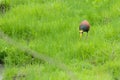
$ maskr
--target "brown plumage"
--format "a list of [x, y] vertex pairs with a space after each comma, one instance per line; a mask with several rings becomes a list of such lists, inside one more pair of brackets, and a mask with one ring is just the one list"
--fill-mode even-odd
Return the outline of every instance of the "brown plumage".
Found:
[[87, 20], [83, 20], [85, 21], [82, 21], [79, 27], [80, 37], [82, 37], [83, 33], [83, 32], [87, 32], [87, 36], [90, 29], [90, 25], [88, 21]]

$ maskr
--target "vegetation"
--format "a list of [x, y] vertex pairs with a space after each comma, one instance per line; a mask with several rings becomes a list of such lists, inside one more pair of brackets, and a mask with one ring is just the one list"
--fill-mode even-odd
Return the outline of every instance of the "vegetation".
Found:
[[[120, 57], [119, 59], [120, 53], [120, 27], [119, 29], [120, 21], [120, 5], [119, 7], [120, 1], [118, 0], [61, 0], [0, 0], [0, 31], [3, 31], [7, 36], [15, 42], [14, 45], [2, 38], [0, 33], [0, 63], [4, 64], [5, 66], [4, 80], [120, 80]], [[91, 28], [87, 39], [85, 33], [82, 38], [79, 37], [79, 25], [81, 21], [86, 19], [91, 23]], [[27, 47], [27, 49], [33, 50], [37, 52], [37, 54], [43, 55], [48, 58], [37, 58], [29, 54], [29, 51], [21, 50], [22, 47]], [[18, 47], [19, 43], [23, 46]]]

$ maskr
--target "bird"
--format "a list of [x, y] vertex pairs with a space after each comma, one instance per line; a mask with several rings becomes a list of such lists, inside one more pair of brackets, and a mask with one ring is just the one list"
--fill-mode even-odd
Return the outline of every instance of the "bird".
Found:
[[80, 37], [82, 37], [83, 33], [83, 32], [87, 32], [87, 37], [88, 35], [88, 33], [90, 29], [90, 25], [88, 21], [86, 20], [84, 20], [80, 23], [79, 28]]

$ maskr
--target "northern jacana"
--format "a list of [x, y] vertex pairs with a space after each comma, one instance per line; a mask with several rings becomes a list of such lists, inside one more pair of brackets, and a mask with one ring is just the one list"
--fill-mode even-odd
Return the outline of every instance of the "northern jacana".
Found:
[[82, 21], [79, 27], [80, 38], [81, 36], [82, 38], [83, 32], [87, 32], [87, 37], [88, 35], [88, 33], [90, 29], [90, 25], [88, 21], [87, 20], [83, 20], [85, 21]]

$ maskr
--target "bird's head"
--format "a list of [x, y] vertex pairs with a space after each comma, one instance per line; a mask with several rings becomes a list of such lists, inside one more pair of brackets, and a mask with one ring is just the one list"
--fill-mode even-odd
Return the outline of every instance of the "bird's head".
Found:
[[80, 30], [79, 33], [80, 33], [80, 37], [82, 37], [83, 33], [83, 30]]

